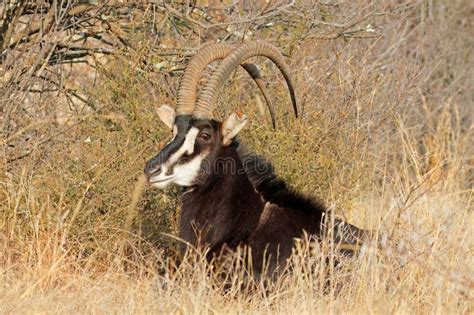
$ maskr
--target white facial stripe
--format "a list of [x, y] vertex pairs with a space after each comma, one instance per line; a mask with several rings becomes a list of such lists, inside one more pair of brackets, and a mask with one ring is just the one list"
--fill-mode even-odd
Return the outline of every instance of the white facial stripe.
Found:
[[181, 186], [189, 186], [193, 184], [196, 177], [200, 169], [202, 161], [206, 157], [201, 154], [193, 158], [189, 163], [179, 165], [174, 168], [174, 172], [175, 176], [174, 181], [175, 183]]
[[173, 172], [174, 174], [170, 176], [162, 175], [166, 174], [167, 168], [164, 167], [162, 171], [159, 175], [153, 176], [150, 180], [151, 184], [155, 187], [159, 188], [163, 188], [172, 182], [173, 182], [181, 186], [191, 186], [199, 172], [202, 162], [208, 154], [200, 154], [187, 163], [178, 165], [174, 168]]
[[188, 133], [184, 142], [183, 147], [186, 150], [187, 154], [192, 154], [194, 150], [194, 146], [196, 138], [199, 132], [199, 129], [195, 127], [192, 127], [188, 132]]
[[170, 156], [168, 160], [165, 164], [164, 166], [169, 166], [175, 163], [182, 155], [186, 153], [188, 154], [192, 154], [194, 150], [194, 146], [195, 140], [199, 131], [199, 129], [192, 127], [188, 132], [182, 146], [174, 153]]
[[[183, 154], [192, 154], [194, 151], [194, 146], [196, 138], [199, 132], [199, 129], [192, 127], [188, 132], [182, 146], [174, 153], [168, 159], [161, 167], [161, 173], [150, 178], [150, 182], [154, 187], [163, 188], [173, 182], [181, 186], [189, 186], [193, 184], [195, 179], [199, 172], [201, 164], [207, 155], [208, 154], [201, 154], [195, 157], [187, 163], [174, 166], [173, 175], [166, 175], [170, 167], [178, 161]], [[172, 141], [174, 140], [174, 136]]]

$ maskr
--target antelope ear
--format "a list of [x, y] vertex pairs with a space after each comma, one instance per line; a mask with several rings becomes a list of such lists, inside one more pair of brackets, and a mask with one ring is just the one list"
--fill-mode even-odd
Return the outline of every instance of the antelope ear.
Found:
[[221, 131], [223, 135], [223, 142], [224, 146], [227, 146], [231, 144], [233, 139], [240, 131], [246, 124], [248, 120], [246, 115], [245, 115], [241, 113], [232, 113], [222, 124], [222, 129]]
[[156, 111], [158, 115], [165, 125], [171, 129], [173, 128], [173, 126], [175, 119], [176, 115], [175, 110], [171, 107], [167, 105], [162, 105], [156, 109]]

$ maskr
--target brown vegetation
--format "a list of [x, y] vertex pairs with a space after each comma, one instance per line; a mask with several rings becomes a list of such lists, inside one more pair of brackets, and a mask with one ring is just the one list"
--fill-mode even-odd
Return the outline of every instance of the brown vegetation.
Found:
[[[36, 311], [49, 312], [256, 312], [273, 311], [282, 313], [347, 312], [452, 312], [471, 313], [473, 309], [473, 234], [474, 219], [472, 205], [474, 175], [473, 110], [474, 93], [473, 6], [468, 0], [352, 1], [334, 3], [307, 1], [253, 1], [214, 3], [150, 1], [6, 1], [0, 5], [0, 106], [1, 150], [0, 163], [0, 309], [4, 312]], [[175, 104], [177, 84], [187, 59], [207, 41], [235, 42], [250, 39], [267, 40], [283, 50], [295, 78], [302, 119], [296, 120], [288, 114], [289, 102], [277, 71], [263, 67], [262, 71], [277, 109], [277, 132], [260, 112], [258, 90], [243, 70], [238, 70], [220, 97], [219, 115], [238, 109], [250, 116], [250, 126], [242, 135], [246, 144], [272, 161], [278, 173], [302, 192], [321, 197], [342, 216], [361, 227], [385, 232], [400, 246], [371, 252], [337, 270], [324, 270], [323, 260], [331, 254], [331, 244], [323, 244], [313, 260], [304, 259], [304, 241], [293, 259], [293, 272], [276, 282], [271, 290], [241, 291], [239, 284], [224, 292], [199, 253], [192, 254], [177, 273], [169, 275], [162, 273], [176, 245], [176, 222], [179, 209], [178, 190], [156, 191], [146, 188], [141, 177], [144, 164], [168, 138], [170, 132], [159, 122], [153, 109], [163, 103]], [[238, 284], [243, 276], [237, 272], [231, 281]], [[323, 275], [329, 272], [331, 283], [328, 289]]]

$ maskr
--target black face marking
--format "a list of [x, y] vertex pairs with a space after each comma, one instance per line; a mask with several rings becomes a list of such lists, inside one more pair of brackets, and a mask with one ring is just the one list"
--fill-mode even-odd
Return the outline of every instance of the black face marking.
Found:
[[[191, 162], [206, 150], [212, 150], [212, 148], [220, 148], [220, 128], [221, 124], [217, 121], [205, 119], [197, 119], [189, 115], [180, 115], [175, 118], [174, 126], [176, 134], [173, 140], [169, 143], [153, 158], [147, 162], [145, 169], [145, 174], [150, 178], [154, 177], [154, 181], [159, 180], [156, 176], [160, 175], [160, 172], [165, 171], [163, 175], [171, 178], [178, 174], [182, 174], [177, 169]], [[186, 139], [190, 134], [190, 132], [197, 132], [194, 140], [193, 147], [188, 152], [184, 152], [177, 158], [174, 154], [181, 150], [186, 143]], [[170, 162], [171, 158], [174, 160]]]
[[162, 164], [169, 159], [169, 157], [179, 149], [183, 144], [185, 140], [187, 132], [188, 132], [191, 126], [190, 121], [191, 123], [192, 115], [178, 115], [175, 120], [175, 124], [178, 130], [176, 136], [173, 141], [165, 146], [160, 152], [160, 153], [146, 163], [145, 172], [147, 174], [151, 174], [156, 167], [157, 166]]

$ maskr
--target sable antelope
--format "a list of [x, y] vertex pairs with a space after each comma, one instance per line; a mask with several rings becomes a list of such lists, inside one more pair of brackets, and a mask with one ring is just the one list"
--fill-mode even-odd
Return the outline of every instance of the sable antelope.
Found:
[[[214, 119], [212, 110], [219, 92], [233, 70], [251, 57], [262, 56], [269, 58], [280, 70], [286, 81], [295, 114], [297, 116], [296, 99], [288, 68], [281, 53], [271, 44], [260, 42], [249, 42], [236, 47], [220, 44], [208, 45], [193, 56], [188, 65], [179, 86], [176, 111], [165, 104], [157, 109], [160, 119], [172, 130], [173, 138], [157, 155], [146, 163], [145, 173], [150, 184], [155, 187], [162, 188], [174, 183], [184, 188], [180, 221], [180, 238], [192, 245], [208, 247], [209, 258], [221, 254], [223, 250], [233, 250], [242, 245], [250, 248], [252, 255], [253, 271], [258, 276], [262, 270], [264, 260], [268, 261], [270, 273], [284, 264], [291, 254], [295, 239], [300, 238], [306, 233], [320, 239], [326, 235], [322, 228], [323, 216], [329, 212], [321, 202], [295, 192], [274, 174], [272, 166], [262, 157], [247, 153], [235, 137], [247, 122], [247, 116], [235, 112], [221, 122]], [[350, 250], [356, 248], [365, 231], [339, 220], [340, 229], [334, 234], [336, 240]], [[201, 92], [196, 103], [196, 94], [200, 75], [207, 65], [218, 59], [222, 60]], [[261, 80], [257, 67], [245, 65], [254, 79]], [[274, 124], [272, 107], [263, 84], [257, 82], [267, 101]]]

